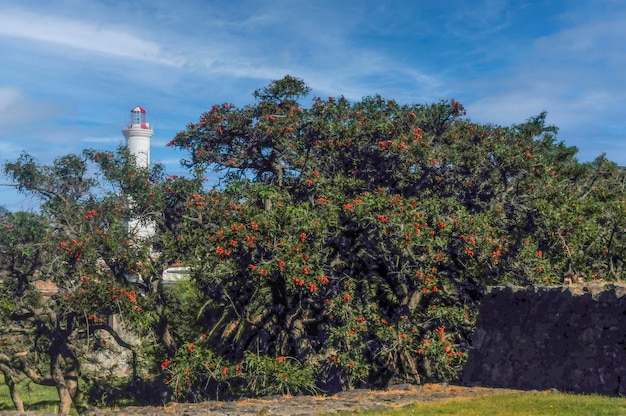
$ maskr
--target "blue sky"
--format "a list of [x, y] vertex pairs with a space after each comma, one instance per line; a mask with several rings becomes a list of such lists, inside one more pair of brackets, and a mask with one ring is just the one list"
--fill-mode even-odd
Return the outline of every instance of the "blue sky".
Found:
[[[626, 165], [626, 1], [620, 0], [389, 0], [315, 0], [215, 0], [175, 2], [164, 0], [102, 0], [0, 1], [0, 162], [15, 160], [23, 150], [47, 164], [56, 157], [88, 148], [114, 149], [123, 143], [122, 129], [133, 106], [142, 105], [155, 129], [152, 145], [152, 161], [164, 163], [170, 173], [180, 173], [179, 161], [184, 155], [164, 146], [171, 138], [215, 103], [231, 102], [239, 106], [253, 102], [252, 92], [287, 74], [304, 79], [317, 97], [342, 96], [355, 100], [377, 93], [404, 103], [429, 103], [453, 97], [464, 104], [472, 121], [505, 125], [520, 123], [542, 111], [548, 111], [548, 122], [560, 128], [559, 140], [578, 147], [581, 161], [590, 161], [602, 153], [621, 165]], [[9, 187], [0, 186], [0, 203], [13, 211], [34, 209], [38, 202], [18, 194]], [[0, 184], [9, 183], [0, 173]]]

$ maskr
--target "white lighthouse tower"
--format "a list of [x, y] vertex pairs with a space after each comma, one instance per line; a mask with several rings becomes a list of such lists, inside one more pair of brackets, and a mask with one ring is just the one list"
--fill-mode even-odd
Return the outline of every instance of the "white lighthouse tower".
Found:
[[[135, 158], [137, 167], [144, 169], [148, 169], [150, 165], [150, 140], [154, 133], [152, 128], [147, 121], [146, 112], [141, 106], [137, 106], [130, 111], [130, 122], [122, 132], [126, 139], [126, 145], [129, 151]], [[155, 224], [147, 218], [133, 217], [128, 220], [127, 226], [130, 233], [141, 239], [146, 239], [152, 237], [155, 232]], [[129, 197], [129, 205], [133, 207], [133, 201]]]
[[123, 133], [126, 139], [126, 145], [132, 155], [134, 155], [138, 167], [148, 168], [150, 164], [150, 140], [154, 133], [152, 128], [147, 121], [146, 112], [141, 106], [137, 106], [131, 110], [130, 122], [126, 128], [122, 130]]

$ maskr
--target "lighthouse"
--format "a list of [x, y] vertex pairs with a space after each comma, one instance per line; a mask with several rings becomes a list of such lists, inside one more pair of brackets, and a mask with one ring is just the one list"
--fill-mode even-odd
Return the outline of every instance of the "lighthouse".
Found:
[[[147, 121], [147, 115], [145, 109], [140, 106], [137, 106], [131, 110], [129, 124], [121, 131], [126, 139], [126, 146], [130, 153], [134, 156], [137, 167], [144, 169], [148, 169], [150, 165], [150, 140], [154, 133], [152, 128]], [[156, 235], [156, 223], [148, 215], [144, 216], [131, 214], [126, 223], [129, 234], [138, 240], [145, 240], [150, 239]], [[163, 271], [162, 278], [163, 283], [176, 283], [189, 277], [189, 267], [181, 266], [179, 267], [170, 267]], [[128, 196], [127, 199], [129, 208], [134, 208], [135, 204], [132, 197]], [[129, 276], [129, 280], [140, 280], [137, 274], [133, 276]], [[158, 252], [152, 252], [151, 256], [159, 256]]]
[[141, 106], [137, 106], [130, 111], [130, 121], [126, 128], [121, 131], [126, 139], [126, 145], [131, 154], [134, 155], [138, 167], [148, 168], [150, 164], [150, 140], [154, 133], [152, 128], [147, 121], [147, 115], [145, 110]]
[[[150, 140], [154, 133], [152, 128], [147, 121], [146, 112], [141, 106], [137, 106], [131, 110], [129, 124], [121, 131], [126, 139], [126, 146], [130, 153], [134, 156], [137, 167], [144, 169], [148, 169], [150, 165]], [[152, 237], [155, 233], [155, 226], [153, 221], [147, 218], [137, 217], [132, 217], [127, 220], [127, 227], [130, 233], [140, 239], [147, 239]], [[133, 207], [134, 203], [131, 197], [128, 197], [128, 201], [129, 207]]]

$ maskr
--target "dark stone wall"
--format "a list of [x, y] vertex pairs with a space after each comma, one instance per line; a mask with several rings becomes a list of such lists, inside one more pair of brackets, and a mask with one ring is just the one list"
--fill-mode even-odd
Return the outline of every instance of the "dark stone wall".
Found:
[[595, 283], [591, 284], [551, 287], [494, 287], [483, 299], [469, 357], [462, 376], [463, 384], [522, 389], [554, 389], [579, 393], [596, 393], [608, 395], [626, 395], [626, 284]]

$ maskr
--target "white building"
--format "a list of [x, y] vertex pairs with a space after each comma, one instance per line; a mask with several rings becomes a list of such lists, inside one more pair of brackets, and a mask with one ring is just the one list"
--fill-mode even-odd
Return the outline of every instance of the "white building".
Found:
[[[154, 132], [147, 120], [147, 114], [145, 109], [140, 106], [137, 106], [131, 110], [129, 124], [121, 131], [126, 139], [126, 146], [135, 159], [137, 166], [141, 168], [149, 169], [150, 165], [150, 141]], [[155, 224], [147, 218], [130, 218], [127, 225], [130, 234], [139, 239], [144, 239], [152, 237], [155, 233]], [[163, 283], [174, 283], [188, 276], [189, 267], [170, 267], [163, 272]], [[132, 207], [132, 201], [128, 202]]]
[[[126, 146], [135, 159], [137, 166], [141, 168], [148, 169], [150, 165], [150, 140], [154, 133], [153, 129], [147, 121], [147, 114], [144, 108], [137, 106], [131, 110], [129, 124], [121, 131], [126, 139]], [[155, 227], [153, 223], [145, 218], [129, 218], [127, 226], [130, 234], [139, 239], [144, 239], [149, 238], [154, 235]], [[133, 201], [129, 200], [129, 205], [133, 206]]]
[[122, 131], [126, 140], [126, 145], [130, 152], [135, 156], [137, 165], [148, 169], [150, 165], [150, 140], [154, 133], [153, 129], [147, 121], [147, 113], [141, 106], [137, 106], [131, 110], [131, 111], [129, 124]]

